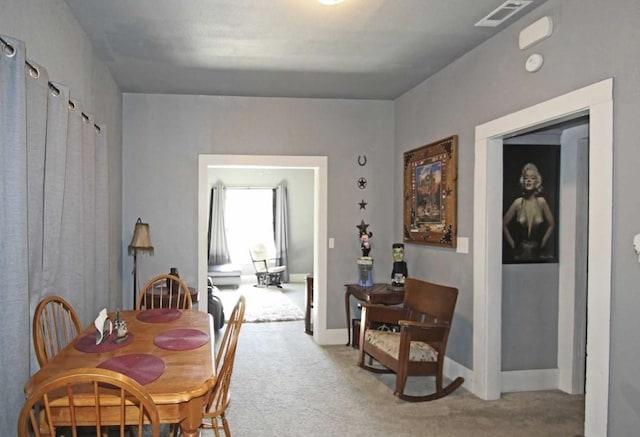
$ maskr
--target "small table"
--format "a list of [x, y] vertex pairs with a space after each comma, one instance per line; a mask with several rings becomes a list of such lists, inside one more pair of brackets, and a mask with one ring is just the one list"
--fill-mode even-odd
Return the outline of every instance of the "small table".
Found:
[[345, 301], [346, 315], [348, 338], [346, 345], [351, 346], [351, 331], [350, 308], [350, 296], [353, 296], [357, 299], [367, 303], [378, 304], [394, 305], [402, 303], [404, 298], [404, 290], [399, 290], [395, 289], [389, 284], [374, 284], [369, 287], [364, 287], [357, 284], [346, 284]]
[[313, 336], [313, 331], [311, 321], [311, 314], [313, 306], [313, 274], [306, 275], [306, 294], [305, 305], [306, 309], [305, 314], [305, 333]]

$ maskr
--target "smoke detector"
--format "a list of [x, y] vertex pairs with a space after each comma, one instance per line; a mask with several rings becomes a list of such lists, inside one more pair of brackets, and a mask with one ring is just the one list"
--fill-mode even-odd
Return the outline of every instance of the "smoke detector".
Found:
[[531, 0], [508, 0], [479, 21], [474, 25], [477, 27], [496, 27], [518, 12], [526, 7], [534, 1]]

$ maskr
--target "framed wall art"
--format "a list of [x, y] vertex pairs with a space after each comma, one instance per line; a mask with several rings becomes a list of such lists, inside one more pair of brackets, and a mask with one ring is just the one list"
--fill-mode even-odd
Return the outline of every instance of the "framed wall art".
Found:
[[503, 149], [503, 264], [534, 263], [558, 263], [558, 232], [560, 173], [560, 145], [540, 145], [504, 144]]
[[457, 134], [409, 151], [404, 153], [404, 207], [403, 236], [404, 242], [455, 248], [457, 237], [457, 159], [458, 139]]

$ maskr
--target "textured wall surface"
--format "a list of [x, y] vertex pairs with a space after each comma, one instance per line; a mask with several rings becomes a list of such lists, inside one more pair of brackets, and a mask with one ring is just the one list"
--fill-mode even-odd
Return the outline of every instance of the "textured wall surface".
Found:
[[[401, 152], [455, 133], [459, 135], [459, 235], [473, 238], [473, 179], [475, 126], [609, 77], [614, 79], [614, 133], [613, 254], [603, 254], [601, 262], [612, 262], [611, 362], [610, 369], [609, 435], [628, 435], [640, 426], [640, 387], [634, 365], [640, 358], [640, 348], [635, 326], [640, 303], [637, 285], [640, 281], [640, 269], [631, 245], [633, 236], [640, 231], [637, 218], [640, 210], [635, 182], [640, 153], [637, 143], [636, 127], [640, 114], [640, 67], [637, 42], [640, 37], [640, 3], [634, 0], [616, 0], [605, 4], [598, 0], [551, 0], [396, 100], [396, 181], [402, 177]], [[454, 360], [472, 368], [473, 312], [473, 250], [467, 255], [426, 247], [411, 246], [406, 252], [409, 266], [422, 265], [422, 278], [452, 284], [460, 289], [457, 311], [448, 350]], [[553, 18], [554, 24], [553, 36], [522, 52], [518, 47], [518, 33], [526, 26], [546, 14]], [[525, 71], [524, 63], [529, 54], [542, 53], [545, 59], [542, 69], [533, 75]], [[400, 209], [402, 186], [395, 185], [395, 208]], [[402, 217], [397, 215], [394, 229], [399, 239]]]
[[[373, 236], [372, 256], [381, 267], [375, 271], [376, 280], [386, 281], [392, 265], [391, 251], [394, 215], [391, 201], [393, 194], [393, 101], [373, 101], [195, 96], [124, 94], [124, 190], [123, 203], [125, 223], [131, 223], [130, 229], [123, 229], [123, 242], [131, 238], [133, 226], [138, 216], [150, 223], [155, 252], [154, 257], [145, 257], [141, 269], [143, 278], [172, 265], [185, 265], [180, 275], [195, 284], [197, 271], [197, 228], [198, 154], [328, 156], [328, 205], [321, 205], [328, 213], [328, 236], [335, 238], [335, 248], [328, 251], [327, 306], [327, 325], [328, 329], [344, 327], [344, 284], [357, 281], [355, 260], [360, 255], [357, 225], [363, 220], [369, 223]], [[358, 188], [356, 179], [366, 177], [369, 183], [364, 191]], [[358, 155], [367, 155], [367, 166], [360, 167], [357, 161]], [[131, 278], [124, 276], [124, 290], [131, 288]], [[361, 211], [358, 204], [364, 198], [368, 203], [366, 210]]]

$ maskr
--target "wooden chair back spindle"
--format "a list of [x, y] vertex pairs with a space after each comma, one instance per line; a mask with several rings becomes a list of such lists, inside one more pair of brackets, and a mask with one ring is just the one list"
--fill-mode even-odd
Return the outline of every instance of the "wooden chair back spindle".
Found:
[[147, 309], [164, 308], [192, 309], [192, 301], [189, 289], [185, 282], [177, 276], [166, 274], [161, 274], [150, 279], [141, 289], [136, 308], [138, 310]]
[[80, 428], [95, 427], [95, 435], [100, 436], [107, 433], [107, 427], [118, 427], [120, 437], [124, 437], [132, 430], [126, 425], [135, 425], [138, 437], [143, 435], [143, 426], [147, 424], [151, 427], [152, 437], [160, 437], [160, 427], [158, 410], [151, 397], [141, 385], [130, 377], [114, 371], [96, 368], [78, 368], [60, 373], [41, 384], [25, 402], [18, 419], [18, 437], [26, 437], [46, 435], [55, 436], [55, 428], [61, 426], [71, 429], [72, 435], [77, 436]]
[[36, 357], [41, 367], [48, 362], [77, 337], [81, 329], [81, 325], [78, 315], [72, 307], [66, 300], [59, 296], [49, 296], [41, 300], [35, 311], [33, 321], [33, 340]]

